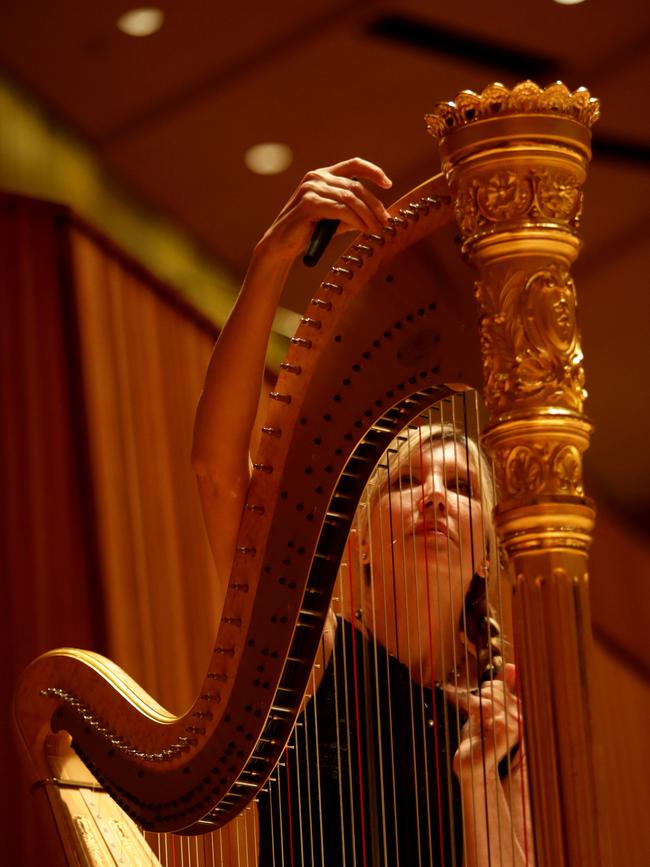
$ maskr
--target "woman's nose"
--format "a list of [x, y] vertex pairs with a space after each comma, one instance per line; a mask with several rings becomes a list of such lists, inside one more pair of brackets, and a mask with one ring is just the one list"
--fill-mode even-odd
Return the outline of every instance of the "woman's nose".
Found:
[[432, 478], [423, 484], [420, 498], [418, 504], [420, 511], [424, 512], [428, 509], [433, 508], [443, 513], [446, 509], [446, 495], [442, 485], [436, 483]]

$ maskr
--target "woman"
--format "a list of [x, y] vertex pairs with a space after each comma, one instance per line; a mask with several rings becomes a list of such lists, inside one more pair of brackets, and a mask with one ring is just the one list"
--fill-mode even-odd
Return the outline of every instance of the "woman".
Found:
[[[348, 548], [346, 597], [325, 633], [320, 667], [314, 673], [315, 699], [305, 708], [303, 732], [295, 736], [296, 760], [287, 763], [286, 780], [260, 802], [260, 863], [315, 864], [461, 864], [461, 848], [465, 865], [529, 865], [524, 768], [522, 748], [503, 779], [498, 767], [518, 740], [520, 727], [512, 666], [505, 666], [504, 679], [477, 686], [485, 660], [457, 671], [462, 633], [467, 647], [480, 643], [471, 620], [490, 622], [485, 593], [484, 541], [487, 527], [481, 506], [489, 474], [474, 442], [459, 440], [452, 428], [421, 426], [389, 452], [361, 509]], [[215, 348], [197, 411], [193, 455], [207, 529], [218, 572], [224, 579], [229, 575], [251, 470], [250, 443], [262, 383], [266, 345], [283, 285], [293, 261], [307, 246], [315, 224], [322, 219], [340, 220], [339, 231], [381, 233], [390, 215], [362, 180], [388, 190], [392, 182], [379, 167], [358, 158], [308, 173], [256, 247], [238, 299]], [[439, 689], [434, 685], [454, 673], [463, 678]], [[318, 828], [312, 818], [312, 798], [318, 798]], [[453, 819], [455, 802], [462, 803], [462, 822]], [[300, 776], [299, 752], [308, 757]], [[412, 722], [396, 735], [407, 716]], [[446, 769], [452, 763], [457, 783]], [[463, 726], [452, 718], [462, 712]]]

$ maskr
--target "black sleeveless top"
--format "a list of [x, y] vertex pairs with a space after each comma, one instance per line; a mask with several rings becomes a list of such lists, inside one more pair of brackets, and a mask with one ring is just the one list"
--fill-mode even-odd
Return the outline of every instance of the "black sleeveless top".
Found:
[[317, 692], [304, 711], [292, 736], [284, 767], [280, 766], [274, 775], [279, 780], [259, 796], [260, 867], [444, 867], [462, 864], [462, 834], [459, 785], [450, 766], [457, 746], [455, 717], [440, 690], [423, 689], [411, 681], [407, 668], [369, 640], [347, 622], [339, 619], [332, 657]]

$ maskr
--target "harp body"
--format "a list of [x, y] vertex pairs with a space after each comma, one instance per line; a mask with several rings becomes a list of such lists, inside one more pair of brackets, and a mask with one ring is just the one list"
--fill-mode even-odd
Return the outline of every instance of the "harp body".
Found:
[[[89, 652], [62, 649], [41, 657], [25, 672], [16, 697], [17, 724], [39, 780], [52, 775], [44, 755], [51, 732], [69, 732], [76, 750], [101, 785], [133, 821], [147, 830], [196, 834], [222, 826], [246, 808], [278, 762], [303, 702], [355, 506], [380, 455], [404, 425], [459, 385], [479, 386], [482, 370], [490, 419], [484, 440], [493, 457], [501, 490], [495, 521], [513, 585], [517, 659], [522, 671], [538, 865], [600, 864], [591, 732], [585, 704], [590, 648], [586, 557], [594, 515], [581, 487], [581, 456], [588, 443], [589, 425], [582, 413], [583, 379], [570, 266], [580, 248], [576, 233], [589, 148], [589, 129], [598, 107], [584, 90], [571, 94], [559, 84], [542, 91], [529, 81], [510, 91], [495, 84], [479, 96], [465, 93], [430, 117], [431, 131], [440, 138], [444, 175], [424, 184], [392, 207], [393, 225], [382, 237], [360, 237], [329, 272], [301, 323], [273, 394], [240, 531], [236, 557], [207, 675], [194, 705], [182, 717], [169, 714], [110, 661]], [[456, 212], [466, 257], [479, 269], [481, 353], [473, 332], [473, 298], [430, 286], [425, 239]]]

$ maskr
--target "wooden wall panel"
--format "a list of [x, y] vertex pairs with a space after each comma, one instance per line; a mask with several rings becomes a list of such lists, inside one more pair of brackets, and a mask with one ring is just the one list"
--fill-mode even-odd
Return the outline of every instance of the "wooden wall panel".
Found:
[[613, 867], [646, 867], [650, 862], [650, 836], [647, 829], [647, 818], [650, 796], [650, 683], [643, 673], [628, 664], [596, 640], [595, 668], [594, 725], [601, 738], [602, 750], [599, 760], [602, 766], [602, 778], [605, 782], [602, 798], [603, 818], [609, 832], [610, 856], [609, 864]]
[[606, 508], [604, 504], [599, 504], [593, 545], [590, 560], [591, 594], [593, 623], [596, 637], [643, 676], [650, 680], [650, 572], [650, 540], [628, 527], [623, 520]]

